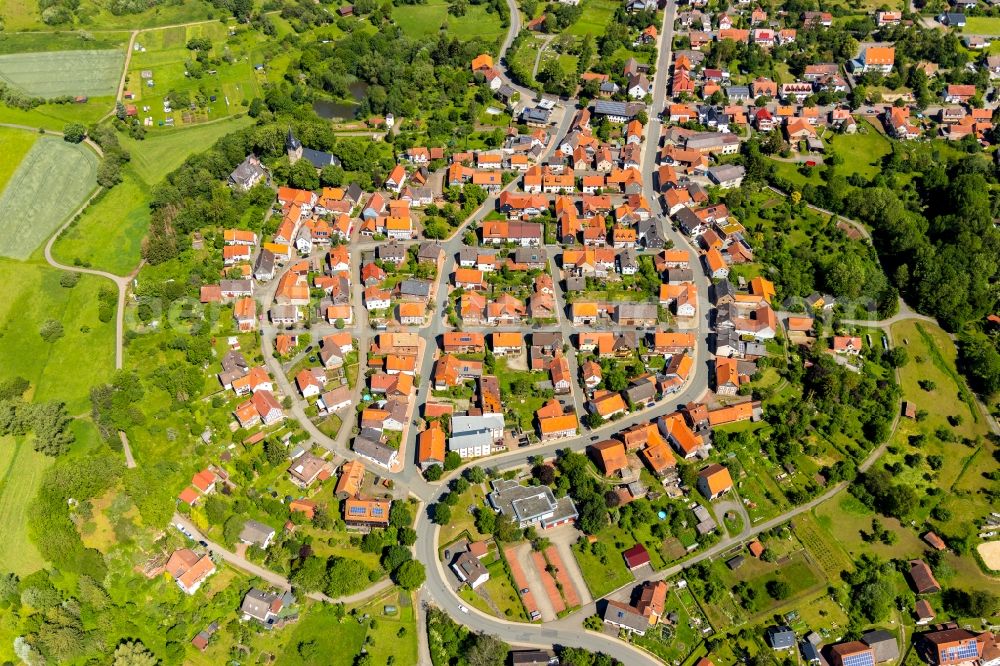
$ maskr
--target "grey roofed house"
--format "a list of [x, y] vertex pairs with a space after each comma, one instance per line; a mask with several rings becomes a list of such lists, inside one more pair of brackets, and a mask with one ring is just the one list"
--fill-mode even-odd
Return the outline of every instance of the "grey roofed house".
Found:
[[814, 644], [807, 640], [802, 640], [799, 645], [801, 654], [804, 660], [808, 664], [818, 664], [822, 662], [819, 652]]
[[750, 356], [763, 357], [768, 355], [766, 345], [756, 342], [745, 342], [741, 341], [739, 349], [741, 354], [745, 356]]
[[394, 263], [400, 263], [406, 259], [407, 252], [407, 248], [394, 240], [387, 243], [379, 244], [376, 249], [378, 258], [384, 261], [388, 261]]
[[524, 486], [512, 479], [498, 479], [491, 482], [493, 490], [488, 496], [489, 503], [495, 510], [511, 517], [523, 528], [535, 524], [540, 524], [544, 527], [577, 518], [577, 511], [572, 499], [566, 496], [557, 500], [548, 486]]
[[475, 265], [477, 259], [480, 254], [491, 255], [491, 256], [495, 254], [492, 250], [464, 246], [459, 249], [458, 255], [459, 265]]
[[728, 356], [739, 351], [741, 342], [737, 333], [731, 328], [726, 328], [717, 331], [713, 338], [714, 342], [713, 353], [717, 355]]
[[274, 274], [275, 256], [270, 250], [262, 249], [258, 255], [254, 267], [254, 277], [259, 280], [264, 280], [272, 278]]
[[742, 85], [731, 85], [726, 88], [727, 97], [731, 100], [745, 100], [750, 98], [750, 90], [748, 86]]
[[597, 100], [594, 104], [594, 115], [607, 116], [617, 118], [631, 119], [636, 116], [642, 105], [634, 105], [621, 102], [606, 100]]
[[702, 221], [693, 211], [686, 207], [682, 207], [673, 215], [673, 219], [678, 225], [681, 231], [688, 235], [693, 235], [695, 231], [703, 225]]
[[718, 303], [722, 300], [727, 300], [732, 301], [736, 294], [735, 288], [728, 279], [722, 279], [712, 285], [713, 303]]
[[284, 322], [293, 322], [298, 320], [299, 316], [299, 311], [298, 306], [287, 304], [276, 304], [271, 307], [269, 314], [270, 318], [273, 323]]
[[513, 87], [506, 83], [501, 85], [496, 94], [506, 102], [510, 102], [517, 92]]
[[639, 405], [654, 399], [656, 395], [656, 387], [654, 382], [644, 381], [636, 385], [630, 387], [625, 391], [628, 401], [634, 405]]
[[360, 202], [364, 195], [364, 190], [356, 183], [351, 183], [345, 191], [345, 198], [356, 204]]
[[551, 111], [538, 107], [524, 108], [521, 113], [521, 119], [523, 122], [537, 124], [547, 124], [551, 115]]
[[733, 329], [735, 325], [733, 324], [734, 315], [734, 310], [731, 303], [722, 303], [717, 306], [715, 312], [715, 327], [720, 333], [722, 328]]
[[514, 650], [510, 652], [512, 666], [548, 666], [553, 665], [557, 666], [559, 662], [557, 657], [551, 651], [534, 649], [535, 650]]
[[654, 248], [656, 249], [664, 247], [664, 241], [659, 230], [657, 220], [653, 218], [639, 221], [638, 226], [637, 238], [648, 248]]
[[252, 295], [253, 291], [253, 284], [252, 280], [246, 279], [232, 280], [234, 279], [222, 279], [219, 283], [220, 291], [224, 294], [237, 294]]
[[710, 180], [718, 185], [738, 186], [738, 183], [741, 182], [745, 174], [745, 170], [743, 166], [729, 164], [725, 164], [709, 168], [707, 174]]
[[740, 140], [738, 136], [732, 134], [727, 132], [700, 132], [688, 137], [685, 142], [685, 148], [689, 150], [705, 150], [729, 144], [739, 144]]
[[882, 630], [871, 630], [862, 635], [861, 640], [873, 649], [874, 656], [874, 660], [876, 664], [898, 659], [900, 655], [899, 648], [896, 637], [888, 631]]
[[601, 83], [598, 90], [602, 93], [612, 94], [617, 94], [620, 88], [614, 81], [609, 80]]
[[419, 261], [430, 261], [434, 262], [438, 261], [443, 250], [441, 244], [437, 242], [424, 242], [419, 245], [417, 255]]
[[586, 290], [586, 278], [579, 276], [570, 276], [566, 278], [566, 290], [569, 292], [581, 292]]
[[245, 376], [249, 371], [249, 364], [245, 357], [240, 351], [235, 350], [231, 350], [223, 356], [221, 363], [223, 370], [227, 372], [236, 371], [242, 371]]
[[425, 299], [429, 298], [431, 286], [430, 281], [413, 278], [407, 278], [401, 283], [399, 288], [401, 297], [408, 298], [414, 298]]
[[254, 544], [266, 549], [275, 534], [275, 530], [269, 526], [252, 519], [248, 519], [245, 523], [239, 535], [240, 541], [249, 544]]
[[229, 177], [229, 185], [232, 187], [237, 187], [245, 191], [251, 188], [266, 177], [267, 173], [266, 169], [255, 155], [251, 154], [246, 157], [244, 161], [233, 170]]
[[489, 572], [479, 559], [467, 550], [458, 555], [452, 563], [451, 568], [462, 581], [467, 583], [474, 589], [489, 578]]
[[781, 650], [793, 648], [796, 644], [796, 637], [794, 632], [789, 626], [769, 626], [765, 633], [768, 644], [775, 650]]
[[390, 467], [398, 454], [396, 450], [382, 443], [381, 432], [370, 428], [365, 428], [361, 432], [355, 439], [352, 448], [356, 453], [385, 467]]
[[671, 268], [667, 270], [667, 284], [678, 284], [686, 282], [692, 282], [694, 278], [694, 273], [693, 269], [687, 268]]
[[634, 271], [638, 270], [638, 260], [636, 252], [631, 249], [627, 248], [618, 255], [618, 261], [622, 271], [630, 270]]
[[561, 349], [564, 343], [562, 334], [559, 332], [536, 332], [531, 334], [531, 346], [543, 347], [555, 350]]
[[544, 247], [519, 247], [514, 250], [513, 257], [514, 262], [518, 264], [526, 264], [530, 266], [536, 266], [543, 269], [547, 264], [547, 253]]
[[655, 323], [658, 317], [657, 305], [654, 303], [620, 303], [615, 309], [615, 320], [617, 323], [638, 321], [643, 322], [651, 321]]
[[605, 606], [602, 618], [605, 622], [632, 632], [642, 635], [649, 629], [649, 621], [645, 616], [641, 614], [633, 607], [617, 601], [608, 600]]

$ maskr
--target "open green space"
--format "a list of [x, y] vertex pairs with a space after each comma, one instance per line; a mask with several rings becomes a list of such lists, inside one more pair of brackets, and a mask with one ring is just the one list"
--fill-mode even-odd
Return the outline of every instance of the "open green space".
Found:
[[581, 3], [582, 13], [579, 19], [566, 30], [568, 34], [579, 36], [590, 35], [596, 38], [604, 33], [609, 22], [620, 4], [611, 0], [585, 0]]
[[499, 15], [487, 12], [486, 5], [469, 5], [464, 16], [457, 17], [448, 14], [449, 3], [444, 0], [430, 0], [424, 4], [395, 6], [392, 11], [393, 21], [401, 27], [404, 33], [411, 38], [423, 38], [437, 34], [442, 27], [446, 26], [449, 33], [464, 40], [477, 38], [489, 41], [501, 37], [505, 31], [501, 24]]
[[4, 570], [13, 572], [23, 577], [43, 567], [44, 563], [34, 544], [28, 537], [27, 512], [41, 483], [43, 473], [52, 463], [53, 459], [35, 451], [28, 438], [1, 437], [0, 442], [0, 524], [4, 525], [4, 537], [0, 542], [0, 557]]
[[[98, 315], [98, 294], [101, 287], [113, 287], [107, 280], [84, 275], [73, 289], [60, 286], [61, 271], [45, 266], [0, 260], [0, 283], [5, 284], [5, 297], [0, 300], [0, 366], [4, 377], [22, 376], [33, 386], [32, 398], [36, 401], [58, 400], [67, 402], [68, 412], [72, 415], [86, 412], [90, 410], [89, 390], [91, 386], [109, 378], [114, 368], [114, 322], [100, 322]], [[59, 321], [63, 327], [64, 335], [53, 343], [47, 343], [39, 335], [40, 328], [49, 319]]]
[[75, 51], [51, 51], [0, 55], [0, 79], [31, 96], [49, 98], [66, 95], [100, 96], [114, 94], [120, 79], [125, 57], [123, 50], [79, 50]]
[[78, 122], [87, 125], [95, 123], [113, 110], [115, 102], [113, 95], [99, 97], [91, 97], [84, 103], [46, 103], [29, 110], [16, 109], [0, 104], [0, 123], [6, 123], [36, 127], [51, 131], [62, 132], [67, 123]]
[[962, 32], [968, 34], [995, 36], [1000, 36], [1000, 17], [980, 16], [968, 16]]
[[131, 166], [139, 177], [150, 185], [154, 185], [172, 171], [181, 165], [187, 157], [213, 144], [223, 136], [253, 124], [253, 119], [247, 116], [240, 115], [234, 117], [202, 125], [172, 130], [155, 130], [148, 133], [143, 141], [137, 141], [124, 135], [120, 136], [121, 142], [131, 155]]
[[[105, 30], [128, 30], [214, 19], [219, 12], [208, 3], [201, 0], [181, 0], [149, 3], [150, 9], [137, 13], [113, 13], [107, 3], [96, 0], [82, 0], [76, 10], [76, 27], [84, 31], [94, 28]], [[5, 0], [0, 6], [0, 17], [8, 31], [41, 30], [52, 30], [53, 26], [48, 25], [42, 21], [41, 10], [36, 0]], [[67, 30], [75, 26], [66, 23], [62, 28]]]
[[603, 533], [595, 536], [599, 539], [596, 543], [605, 543], [605, 552], [595, 553], [594, 544], [574, 544], [572, 550], [588, 588], [593, 598], [597, 599], [604, 596], [610, 592], [628, 584], [634, 579], [614, 541]]
[[126, 31], [93, 33], [84, 31], [57, 31], [55, 32], [23, 32], [19, 33], [7, 32], [0, 33], [0, 53], [23, 53], [49, 51], [103, 50], [124, 48], [130, 37]]
[[2, 191], [27, 153], [37, 140], [38, 134], [12, 128], [0, 127], [0, 153], [5, 157], [0, 163], [0, 193]]
[[[868, 179], [879, 173], [881, 159], [891, 152], [891, 142], [865, 119], [859, 119], [857, 133], [843, 135], [827, 132], [822, 138], [826, 147], [825, 156], [835, 154], [844, 161], [836, 167], [838, 172], [846, 176], [856, 173]], [[810, 169], [804, 174], [800, 163], [773, 160], [776, 175], [800, 188], [807, 184], [818, 185], [822, 184], [821, 174], [823, 169], [821, 165]]]
[[129, 165], [122, 171], [123, 181], [104, 193], [85, 210], [78, 220], [71, 224], [59, 237], [53, 247], [53, 254], [60, 262], [69, 265], [81, 265], [107, 271], [119, 275], [127, 275], [139, 264], [141, 244], [149, 223], [149, 188], [135, 173]]
[[[260, 34], [243, 29], [231, 31], [225, 24], [214, 22], [144, 31], [135, 41], [139, 50], [133, 53], [126, 82], [127, 102], [137, 106], [137, 118], [149, 127], [192, 125], [242, 113], [252, 98], [261, 96], [265, 74], [254, 70], [251, 54], [262, 38]], [[194, 39], [206, 39], [211, 43], [206, 64], [194, 62], [198, 53], [186, 47]], [[203, 144], [193, 144], [193, 149], [206, 148]]]
[[0, 242], [0, 255], [21, 259], [27, 258], [60, 224], [65, 218], [76, 210], [96, 185], [97, 156], [84, 144], [70, 144], [53, 137], [41, 137], [23, 158], [0, 197], [0, 229], [4, 233]]

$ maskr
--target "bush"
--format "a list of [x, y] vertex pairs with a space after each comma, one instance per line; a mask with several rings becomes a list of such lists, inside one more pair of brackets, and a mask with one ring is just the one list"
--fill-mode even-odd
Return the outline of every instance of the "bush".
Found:
[[81, 143], [86, 136], [86, 128], [84, 125], [77, 123], [71, 123], [64, 126], [63, 135], [66, 142], [77, 144]]
[[60, 285], [65, 288], [74, 288], [80, 280], [81, 274], [76, 272], [64, 272], [60, 277]]
[[64, 330], [62, 324], [58, 321], [53, 319], [49, 319], [40, 328], [39, 333], [43, 340], [48, 343], [54, 343], [64, 335]]

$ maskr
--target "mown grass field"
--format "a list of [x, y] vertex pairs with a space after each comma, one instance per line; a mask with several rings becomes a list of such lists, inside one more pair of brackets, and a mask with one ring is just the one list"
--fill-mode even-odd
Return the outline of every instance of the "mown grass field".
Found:
[[4, 537], [0, 542], [0, 559], [4, 570], [13, 572], [23, 577], [43, 567], [44, 563], [34, 544], [28, 537], [27, 522], [27, 511], [41, 483], [43, 473], [51, 464], [53, 459], [36, 452], [28, 438], [1, 437], [0, 442], [0, 524], [4, 525]]
[[252, 118], [242, 115], [213, 123], [174, 130], [152, 131], [148, 133], [143, 141], [136, 141], [120, 134], [123, 145], [129, 150], [132, 158], [130, 165], [139, 177], [149, 185], [153, 185], [182, 164], [186, 158], [195, 153], [206, 149], [223, 136], [254, 123]]
[[[90, 411], [89, 389], [95, 384], [109, 379], [114, 367], [114, 322], [101, 322], [98, 317], [98, 294], [101, 286], [111, 284], [105, 279], [84, 275], [73, 289], [61, 287], [59, 282], [62, 271], [40, 265], [0, 260], [0, 282], [5, 286], [5, 297], [0, 300], [0, 377], [23, 376], [33, 387], [32, 399], [40, 401], [53, 400], [64, 401], [71, 416]], [[39, 334], [40, 327], [48, 318], [62, 322], [65, 335], [52, 344], [44, 342]]]
[[51, 235], [64, 219], [75, 211], [96, 186], [97, 157], [90, 148], [82, 144], [70, 144], [54, 137], [41, 137], [23, 158], [0, 197], [0, 255], [24, 260], [47, 238]]
[[581, 18], [566, 30], [568, 34], [578, 36], [591, 35], [595, 37], [602, 35], [620, 3], [609, 0], [583, 0]]
[[444, 0], [429, 0], [426, 4], [397, 6], [393, 8], [392, 16], [395, 23], [400, 26], [405, 34], [412, 38], [423, 38], [437, 34], [443, 25], [447, 24], [448, 32], [462, 39], [480, 38], [486, 40], [493, 40], [503, 35], [505, 30], [501, 25], [500, 17], [495, 13], [487, 13], [485, 5], [470, 5], [465, 15], [460, 17], [448, 15], [448, 3]]
[[38, 135], [30, 132], [10, 128], [0, 127], [0, 152], [4, 157], [0, 164], [0, 193], [11, 178], [24, 157], [38, 139]]
[[119, 275], [127, 275], [139, 264], [141, 245], [150, 221], [149, 200], [149, 186], [135, 174], [134, 169], [129, 166], [124, 169], [122, 182], [106, 192], [86, 209], [79, 219], [60, 236], [52, 248], [56, 259], [67, 265], [82, 265], [110, 272]]
[[[135, 44], [146, 51], [134, 51], [130, 62], [126, 90], [135, 95], [131, 103], [137, 105], [139, 120], [151, 118], [154, 128], [172, 122], [175, 127], [206, 122], [243, 112], [251, 99], [261, 95], [264, 74], [254, 71], [250, 52], [262, 37], [244, 29], [231, 36], [227, 26], [217, 22], [152, 30], [140, 33]], [[187, 49], [186, 44], [194, 38], [204, 38], [213, 42], [212, 57], [221, 57], [225, 52], [233, 59], [205, 69], [199, 77], [189, 76], [185, 63], [195, 58], [195, 52]], [[171, 101], [170, 112], [165, 111], [164, 100]], [[152, 74], [150, 78], [142, 78], [143, 70]], [[182, 103], [185, 96], [190, 103]]]
[[970, 16], [966, 18], [966, 25], [961, 31], [966, 34], [976, 34], [996, 36], [1000, 36], [1000, 18], [996, 17], [980, 16]]
[[0, 55], [0, 79], [31, 96], [50, 98], [65, 95], [78, 95], [97, 96], [110, 95], [116, 92], [124, 63], [125, 55], [122, 50], [79, 50], [75, 51], [53, 51]]

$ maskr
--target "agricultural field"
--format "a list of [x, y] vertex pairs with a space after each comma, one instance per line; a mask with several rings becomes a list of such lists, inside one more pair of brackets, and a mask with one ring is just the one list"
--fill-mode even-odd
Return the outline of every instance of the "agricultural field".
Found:
[[[113, 286], [108, 280], [84, 275], [73, 289], [62, 287], [59, 281], [64, 272], [45, 266], [0, 260], [0, 283], [5, 284], [5, 297], [0, 300], [0, 368], [4, 376], [22, 376], [32, 384], [34, 400], [64, 400], [71, 415], [90, 411], [89, 389], [92, 385], [109, 379], [114, 367], [114, 322], [100, 322], [98, 315], [98, 294], [101, 286]], [[47, 343], [39, 336], [39, 329], [50, 318], [62, 323], [65, 335], [52, 343]]]
[[401, 27], [404, 33], [411, 38], [424, 38], [437, 34], [442, 26], [447, 26], [448, 32], [463, 40], [477, 38], [493, 42], [505, 33], [498, 14], [486, 12], [486, 5], [469, 5], [465, 15], [460, 17], [448, 15], [448, 2], [444, 0], [430, 0], [424, 4], [394, 6], [392, 15], [394, 22]]
[[0, 153], [5, 157], [0, 163], [0, 193], [2, 191], [13, 175], [16, 169], [38, 138], [38, 135], [30, 132], [10, 128], [0, 127]]
[[4, 231], [0, 245], [0, 255], [23, 260], [31, 255], [45, 239], [49, 237], [65, 218], [74, 212], [96, 186], [97, 156], [84, 144], [70, 144], [53, 137], [41, 137], [27, 153], [10, 179], [0, 198], [0, 230]]
[[99, 50], [123, 49], [128, 42], [129, 36], [127, 31], [94, 33], [84, 32], [58, 31], [60, 32], [28, 32], [18, 33], [4, 32], [0, 33], [0, 54], [45, 52], [53, 51]]
[[101, 194], [59, 237], [53, 247], [53, 253], [56, 259], [67, 265], [81, 265], [107, 271], [119, 275], [127, 275], [139, 264], [141, 243], [149, 223], [149, 188], [136, 174], [130, 164], [122, 171], [123, 181], [113, 188]]
[[[263, 72], [255, 71], [252, 50], [262, 38], [258, 33], [232, 28], [217, 22], [144, 31], [135, 42], [126, 85], [126, 103], [137, 106], [138, 118], [148, 127], [192, 125], [222, 118], [243, 112], [252, 98], [262, 95]], [[196, 62], [197, 52], [186, 47], [193, 38], [210, 40], [209, 62], [203, 65]]]
[[44, 563], [34, 544], [28, 537], [27, 520], [27, 511], [41, 483], [43, 473], [51, 464], [53, 459], [36, 452], [28, 438], [1, 437], [0, 442], [0, 524], [4, 524], [4, 538], [0, 543], [0, 562], [4, 562], [4, 569], [15, 573], [22, 577], [43, 567]]
[[28, 95], [49, 98], [67, 95], [76, 96], [105, 96], [115, 94], [120, 79], [125, 57], [123, 50], [77, 50], [73, 51], [57, 51], [0, 55], [0, 79]]
[[67, 123], [76, 122], [88, 125], [95, 123], [113, 111], [115, 104], [114, 95], [99, 97], [91, 97], [84, 103], [46, 103], [29, 110], [22, 110], [0, 105], [0, 122], [40, 128], [47, 131], [62, 132]]

